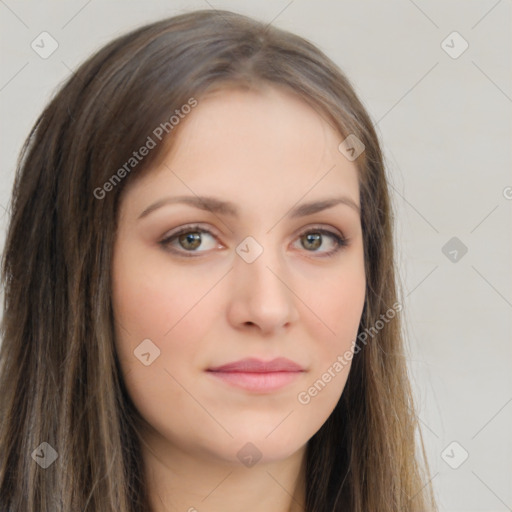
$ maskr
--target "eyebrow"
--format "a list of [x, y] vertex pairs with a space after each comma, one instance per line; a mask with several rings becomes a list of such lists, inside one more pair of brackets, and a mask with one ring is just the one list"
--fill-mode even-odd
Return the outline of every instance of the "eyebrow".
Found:
[[[165, 205], [179, 203], [186, 204], [199, 209], [222, 215], [226, 215], [237, 218], [239, 215], [239, 211], [235, 204], [212, 197], [208, 196], [178, 196], [163, 198], [150, 205], [139, 215], [139, 219], [146, 217], [151, 213]], [[360, 208], [355, 201], [346, 196], [330, 198], [304, 203], [291, 209], [287, 216], [291, 218], [297, 218], [307, 216], [333, 207], [339, 204], [343, 204], [350, 207], [360, 214]]]

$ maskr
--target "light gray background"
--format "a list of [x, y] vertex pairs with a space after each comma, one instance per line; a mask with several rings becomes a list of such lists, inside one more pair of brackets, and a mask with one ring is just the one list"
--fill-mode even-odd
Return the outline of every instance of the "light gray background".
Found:
[[[2, 131], [0, 183], [0, 236], [3, 249], [9, 199], [17, 154], [34, 121], [55, 90], [83, 60], [114, 37], [144, 23], [199, 8], [232, 9], [297, 33], [313, 41], [347, 73], [377, 126], [383, 144], [397, 216], [397, 247], [407, 321], [407, 340], [410, 351], [410, 371], [416, 395], [435, 488], [442, 512], [512, 510], [512, 461], [511, 226], [512, 187], [511, 164], [511, 0], [433, 1], [408, 0], [376, 1], [203, 1], [30, 1], [0, 0], [0, 38], [3, 51], [0, 72], [0, 120]], [[49, 58], [43, 60], [30, 46], [43, 30], [49, 32], [60, 46]], [[441, 250], [453, 236], [468, 248], [465, 256], [458, 250], [456, 262], [450, 260]], [[470, 46], [457, 58], [450, 57], [444, 48], [454, 52], [462, 48], [460, 40], [446, 37], [456, 30]], [[459, 461], [463, 450], [470, 455], [457, 470], [449, 466]], [[455, 440], [458, 444], [449, 448], [443, 459], [443, 451]]]

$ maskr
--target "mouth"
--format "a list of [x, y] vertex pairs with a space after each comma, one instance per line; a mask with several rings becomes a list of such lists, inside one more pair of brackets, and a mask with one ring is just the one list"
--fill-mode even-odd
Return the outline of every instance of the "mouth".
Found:
[[276, 391], [286, 386], [301, 376], [306, 370], [296, 363], [286, 358], [279, 358], [266, 362], [254, 358], [250, 358], [207, 369], [207, 372], [215, 378], [220, 380], [231, 386], [243, 389], [247, 391], [265, 393]]

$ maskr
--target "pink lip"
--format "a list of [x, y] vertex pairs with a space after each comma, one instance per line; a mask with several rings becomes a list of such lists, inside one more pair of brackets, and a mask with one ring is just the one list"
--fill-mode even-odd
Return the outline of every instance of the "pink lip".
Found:
[[304, 370], [300, 365], [286, 358], [280, 357], [267, 362], [254, 358], [248, 358], [233, 362], [223, 365], [209, 368], [208, 371], [219, 372], [243, 372], [258, 373], [281, 372], [299, 372]]
[[207, 371], [213, 376], [221, 379], [231, 385], [250, 391], [270, 392], [281, 388], [293, 381], [305, 371], [300, 365], [286, 358], [277, 358], [271, 361], [267, 362], [252, 358], [248, 358], [216, 367], [210, 368]]

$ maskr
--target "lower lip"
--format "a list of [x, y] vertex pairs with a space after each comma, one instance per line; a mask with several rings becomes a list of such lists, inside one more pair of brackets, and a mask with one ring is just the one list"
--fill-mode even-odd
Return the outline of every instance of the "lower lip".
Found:
[[275, 391], [284, 387], [299, 377], [304, 372], [273, 372], [261, 373], [239, 372], [217, 372], [209, 371], [209, 373], [215, 377], [224, 381], [233, 386], [250, 391], [258, 392], [270, 392]]

